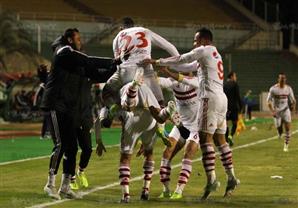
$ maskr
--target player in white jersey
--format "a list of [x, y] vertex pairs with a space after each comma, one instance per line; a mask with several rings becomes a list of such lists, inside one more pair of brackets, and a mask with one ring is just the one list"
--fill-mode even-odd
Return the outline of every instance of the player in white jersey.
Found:
[[[191, 73], [185, 73], [185, 75], [180, 74], [171, 72], [164, 67], [161, 69], [168, 78], [159, 78], [161, 87], [166, 88], [171, 88], [175, 97], [178, 112], [179, 112], [181, 121], [183, 126], [188, 129], [190, 133], [186, 144], [184, 156], [182, 161], [182, 165], [177, 185], [175, 192], [171, 196], [169, 185], [171, 169], [171, 161], [173, 157], [183, 146], [180, 144], [182, 139], [181, 135], [177, 126], [174, 126], [169, 136], [169, 138], [172, 144], [172, 147], [166, 147], [163, 153], [163, 157], [161, 161], [160, 172], [160, 180], [163, 184], [163, 191], [159, 198], [165, 198], [178, 199], [182, 198], [182, 193], [185, 186], [188, 181], [190, 174], [192, 170], [192, 160], [194, 156], [198, 149], [199, 142], [198, 113], [199, 102], [198, 95], [198, 82], [197, 77], [193, 77]], [[198, 65], [196, 61], [194, 65]], [[176, 144], [179, 144], [177, 149]]]
[[[278, 83], [274, 85], [270, 88], [269, 93], [267, 98], [268, 106], [274, 118], [275, 127], [276, 127], [278, 132], [279, 138], [282, 138], [283, 128], [282, 124], [284, 124], [285, 130], [285, 134], [284, 151], [288, 153], [288, 149], [291, 133], [290, 135], [291, 121], [291, 114], [290, 110], [291, 110], [295, 111], [296, 101], [293, 92], [292, 88], [288, 85], [286, 83], [286, 75], [282, 73], [281, 72], [278, 76]], [[289, 103], [290, 101], [290, 105], [289, 107]]]
[[[156, 60], [144, 60], [141, 64], [154, 63], [158, 65], [167, 66], [189, 63], [196, 61], [200, 64], [198, 72], [199, 81], [200, 117], [199, 125], [200, 131], [200, 142], [203, 155], [203, 162], [207, 178], [207, 184], [202, 199], [206, 199], [212, 191], [215, 191], [220, 184], [216, 179], [215, 168], [215, 152], [212, 143], [214, 142], [221, 154], [221, 159], [222, 163], [225, 168], [228, 180], [226, 188], [225, 196], [229, 196], [240, 182], [235, 176], [232, 160], [232, 153], [229, 146], [225, 140], [226, 122], [225, 117], [227, 109], [227, 98], [223, 91], [223, 86], [224, 72], [222, 59], [215, 46], [212, 45], [213, 36], [210, 30], [203, 28], [197, 31], [195, 35], [194, 42], [195, 49], [187, 53], [177, 56]], [[186, 71], [180, 68], [179, 71]]]
[[[171, 55], [180, 55], [175, 47], [175, 46], [157, 34], [146, 28], [142, 27], [135, 27], [132, 19], [128, 17], [123, 19], [123, 28], [117, 35], [113, 41], [113, 50], [115, 58], [121, 56], [122, 63], [119, 70], [110, 79], [107, 83], [117, 86], [122, 86], [127, 83], [132, 81], [137, 70], [142, 67], [137, 65], [140, 61], [147, 58], [151, 58], [151, 52], [152, 44], [166, 51]], [[152, 91], [159, 103], [162, 104], [164, 98], [163, 97], [162, 92], [158, 83], [156, 75], [153, 68], [151, 64], [144, 67], [144, 82]]]
[[[153, 147], [156, 140], [156, 134], [157, 124], [156, 120], [152, 117], [148, 108], [149, 105], [160, 109], [160, 107], [156, 99], [152, 99], [153, 95], [151, 90], [145, 85], [140, 85], [133, 96], [137, 96], [134, 108], [129, 112], [121, 108], [117, 108], [110, 116], [119, 117], [122, 124], [122, 130], [120, 144], [120, 154], [119, 177], [122, 193], [121, 203], [128, 203], [130, 200], [130, 194], [129, 187], [131, 171], [130, 164], [134, 148], [138, 140], [141, 139], [144, 151], [144, 162], [143, 166], [144, 172], [144, 183], [141, 198], [143, 200], [148, 200], [149, 196], [149, 189], [154, 167], [153, 154]], [[133, 83], [128, 83], [121, 88], [120, 93], [121, 100], [119, 102], [119, 95], [115, 93], [111, 93], [108, 86], [104, 88], [103, 95], [106, 100], [109, 96], [109, 102], [120, 103], [125, 103], [126, 101], [127, 92]], [[107, 114], [107, 110], [103, 108], [101, 114]], [[104, 115], [101, 115], [102, 119], [106, 119]], [[112, 120], [114, 118], [110, 117], [108, 119]]]
[[[119, 68], [111, 78], [107, 82], [112, 88], [118, 90], [125, 84], [133, 80], [137, 71], [143, 71], [144, 77], [144, 83], [151, 89], [157, 100], [162, 106], [164, 105], [163, 100], [164, 100], [163, 95], [153, 68], [151, 64], [144, 67], [137, 65], [140, 61], [147, 58], [151, 58], [151, 54], [152, 44], [166, 51], [171, 55], [180, 55], [175, 47], [175, 46], [157, 34], [146, 28], [142, 27], [135, 27], [132, 19], [128, 17], [123, 19], [123, 25], [122, 29], [113, 40], [113, 51], [115, 57], [121, 57], [122, 64], [119, 67]], [[158, 129], [158, 133], [161, 138], [165, 141], [167, 139], [165, 135], [164, 126], [160, 125]]]
[[[121, 88], [120, 93], [121, 100], [119, 102], [123, 108], [119, 109], [119, 113], [122, 124], [122, 129], [120, 149], [120, 159], [119, 174], [120, 184], [122, 188], [122, 196], [121, 203], [128, 203], [130, 199], [129, 189], [130, 171], [130, 163], [133, 151], [133, 149], [139, 138], [141, 139], [145, 158], [143, 167], [144, 171], [144, 182], [141, 196], [141, 200], [149, 200], [149, 189], [154, 167], [153, 154], [153, 146], [156, 140], [156, 131], [158, 127], [156, 120], [152, 116], [149, 109], [151, 107], [156, 109], [160, 109], [160, 106], [152, 92], [147, 85], [141, 84], [136, 85], [135, 79], [133, 82], [128, 83]], [[117, 94], [110, 94], [110, 101], [114, 100], [114, 104], [119, 99]], [[124, 110], [128, 105], [130, 109], [130, 112]], [[109, 94], [109, 92], [103, 92], [103, 94]], [[165, 118], [168, 116], [168, 113]]]
[[[141, 138], [142, 143], [144, 150], [144, 162], [143, 166], [144, 172], [144, 180], [143, 189], [141, 195], [141, 200], [148, 200], [149, 196], [149, 191], [151, 179], [153, 172], [154, 168], [153, 151], [153, 146], [156, 140], [156, 134], [157, 124], [156, 120], [152, 117], [149, 110], [149, 106], [153, 106], [157, 108], [161, 108], [156, 100], [151, 98], [155, 96], [153, 95], [151, 90], [145, 85], [141, 85], [135, 94], [137, 98], [135, 105], [131, 112], [121, 110], [125, 113], [120, 117], [122, 124], [123, 132], [122, 130], [120, 150], [121, 154], [120, 159], [119, 174], [120, 184], [122, 188], [122, 197], [121, 201], [125, 203], [129, 202], [130, 197], [129, 192], [130, 164], [131, 159], [134, 147], [138, 139]], [[125, 103], [126, 101], [125, 97], [130, 87], [131, 83], [127, 83], [121, 90], [121, 103]]]

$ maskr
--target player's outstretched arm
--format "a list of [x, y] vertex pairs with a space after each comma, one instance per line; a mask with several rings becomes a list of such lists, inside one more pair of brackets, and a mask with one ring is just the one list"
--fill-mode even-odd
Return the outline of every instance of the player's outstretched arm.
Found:
[[152, 38], [152, 44], [157, 46], [157, 47], [161, 48], [166, 51], [172, 56], [178, 56], [179, 54], [179, 53], [175, 46], [171, 43], [159, 35], [149, 30], [148, 31], [150, 34]]

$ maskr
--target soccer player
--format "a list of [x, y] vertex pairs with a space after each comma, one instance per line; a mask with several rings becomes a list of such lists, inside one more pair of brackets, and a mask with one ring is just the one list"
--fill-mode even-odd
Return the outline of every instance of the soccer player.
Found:
[[144, 174], [144, 182], [142, 191], [141, 196], [141, 200], [149, 200], [149, 192], [152, 174], [154, 169], [153, 150], [153, 146], [156, 140], [156, 129], [158, 128], [156, 120], [152, 116], [149, 110], [149, 106], [153, 106], [156, 108], [160, 108], [160, 107], [151, 90], [145, 85], [134, 86], [134, 83], [129, 83], [122, 87], [120, 92], [121, 96], [121, 104], [124, 105], [127, 101], [127, 92], [133, 90], [130, 95], [136, 97], [133, 108], [131, 108], [131, 111], [126, 111], [121, 109], [120, 119], [122, 123], [123, 130], [122, 130], [120, 147], [121, 151], [120, 157], [119, 174], [120, 184], [122, 188], [122, 194], [121, 203], [128, 203], [130, 199], [129, 185], [130, 179], [130, 163], [134, 147], [136, 143], [139, 138], [141, 139], [144, 151], [144, 158], [145, 158], [143, 166]]
[[[230, 146], [233, 146], [233, 137], [236, 131], [237, 127], [238, 115], [241, 111], [242, 107], [242, 103], [240, 95], [239, 87], [237, 81], [237, 76], [235, 72], [231, 71], [228, 75], [228, 79], [227, 80], [224, 84], [224, 91], [227, 97], [228, 101], [228, 109], [226, 117], [227, 123], [227, 128], [225, 137]], [[232, 126], [231, 131], [229, 131], [228, 121], [232, 121]]]
[[138, 27], [134, 25], [134, 22], [131, 18], [127, 17], [123, 19], [123, 24], [122, 29], [117, 35], [113, 41], [113, 49], [115, 57], [121, 57], [122, 63], [119, 70], [111, 78], [107, 83], [115, 82], [122, 87], [125, 84], [132, 81], [136, 72], [139, 68], [143, 68], [144, 74], [144, 82], [152, 91], [159, 103], [163, 105], [164, 98], [155, 73], [153, 68], [151, 64], [147, 65], [143, 67], [137, 65], [140, 61], [147, 58], [151, 58], [151, 52], [152, 44], [166, 51], [173, 56], [179, 55], [179, 53], [175, 47], [175, 46], [157, 34], [146, 28], [142, 27]]
[[[214, 142], [220, 153], [221, 160], [226, 172], [228, 180], [224, 196], [229, 196], [240, 182], [235, 176], [233, 166], [231, 149], [225, 140], [226, 124], [227, 98], [223, 91], [223, 84], [224, 74], [222, 58], [215, 46], [212, 45], [213, 36], [211, 31], [206, 28], [201, 28], [195, 33], [194, 42], [195, 49], [187, 53], [177, 56], [156, 60], [145, 60], [140, 63], [144, 64], [151, 63], [163, 66], [167, 66], [190, 63], [196, 60], [200, 65], [198, 72], [198, 76], [200, 89], [199, 93], [200, 105], [199, 127], [200, 131], [200, 143], [203, 156], [203, 163], [207, 178], [207, 184], [205, 187], [205, 191], [201, 199], [206, 200], [210, 193], [218, 188], [220, 184], [216, 179], [215, 168], [215, 151], [212, 143]], [[180, 68], [179, 71], [187, 71]]]
[[[151, 58], [151, 53], [152, 45], [154, 45], [165, 50], [171, 55], [179, 55], [179, 54], [175, 46], [157, 34], [146, 28], [142, 27], [138, 27], [134, 25], [134, 22], [131, 18], [127, 17], [123, 19], [123, 24], [121, 30], [113, 40], [113, 51], [115, 57], [121, 57], [122, 63], [116, 73], [108, 80], [107, 84], [111, 86], [114, 89], [118, 90], [124, 85], [129, 82], [133, 81], [134, 78], [137, 71], [142, 71], [145, 84], [151, 89], [157, 100], [162, 107], [164, 106], [164, 100], [162, 92], [157, 80], [157, 78], [153, 68], [151, 64], [144, 66], [139, 66], [138, 63], [142, 60], [146, 58]], [[164, 125], [159, 125], [157, 131], [158, 134], [166, 143], [167, 137], [165, 136]]]
[[[291, 114], [290, 110], [295, 111], [296, 107], [296, 101], [293, 92], [292, 88], [288, 85], [286, 83], [286, 76], [283, 72], [278, 75], [278, 83], [274, 85], [270, 88], [269, 93], [267, 98], [268, 106], [274, 118], [274, 123], [277, 129], [279, 137], [280, 138], [282, 137], [283, 129], [282, 123], [283, 124], [284, 122], [285, 131], [284, 152], [288, 152], [290, 138], [291, 136], [290, 130], [291, 128]], [[289, 103], [290, 101], [290, 105], [289, 107]]]
[[[171, 168], [171, 161], [175, 154], [183, 147], [185, 140], [183, 139], [177, 126], [174, 126], [169, 136], [172, 146], [168, 147], [164, 150], [160, 168], [160, 180], [163, 184], [163, 191], [159, 198], [165, 198], [178, 199], [182, 198], [182, 193], [185, 186], [188, 181], [190, 174], [192, 170], [192, 160], [194, 156], [198, 149], [199, 142], [198, 125], [198, 109], [199, 105], [198, 92], [199, 85], [197, 78], [190, 73], [179, 74], [177, 73], [171, 72], [166, 68], [164, 67], [160, 69], [170, 78], [164, 78], [160, 77], [159, 81], [162, 87], [167, 88], [172, 88], [176, 101], [177, 109], [180, 115], [180, 119], [182, 123], [182, 125], [190, 131], [189, 137], [187, 139], [184, 156], [183, 155], [182, 165], [177, 185], [175, 192], [171, 195], [169, 184], [170, 180]], [[197, 61], [195, 62], [193, 67], [198, 67]], [[179, 145], [176, 147], [177, 143]]]

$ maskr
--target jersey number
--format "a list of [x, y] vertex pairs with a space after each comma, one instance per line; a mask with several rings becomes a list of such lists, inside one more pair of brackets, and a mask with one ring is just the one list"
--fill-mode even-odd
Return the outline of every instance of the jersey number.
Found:
[[132, 36], [128, 35], [126, 35], [121, 38], [121, 43], [123, 39], [124, 40], [126, 41], [125, 45], [121, 48], [121, 51], [125, 51], [126, 52], [130, 51], [135, 47], [139, 48], [143, 48], [148, 46], [148, 42], [145, 36], [145, 33], [143, 32], [138, 32], [134, 34], [137, 36], [137, 40], [140, 40], [138, 44], [136, 45], [132, 45], [129, 47], [128, 47], [130, 44], [132, 40]]
[[223, 80], [224, 78], [224, 73], [223, 62], [222, 61], [218, 61], [217, 66], [218, 70], [217, 74], [218, 72], [218, 76], [220, 80]]

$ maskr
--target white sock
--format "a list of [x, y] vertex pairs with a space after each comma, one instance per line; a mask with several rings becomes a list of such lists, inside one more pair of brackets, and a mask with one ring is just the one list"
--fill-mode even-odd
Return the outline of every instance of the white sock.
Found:
[[67, 192], [70, 188], [71, 175], [69, 174], [62, 174], [61, 186], [60, 189], [65, 192]]
[[56, 175], [54, 175], [50, 174], [49, 176], [48, 174], [48, 179], [47, 186], [50, 187], [48, 186], [55, 187], [55, 181]]

